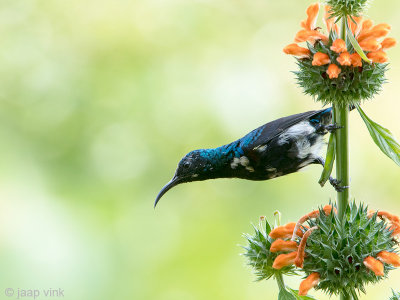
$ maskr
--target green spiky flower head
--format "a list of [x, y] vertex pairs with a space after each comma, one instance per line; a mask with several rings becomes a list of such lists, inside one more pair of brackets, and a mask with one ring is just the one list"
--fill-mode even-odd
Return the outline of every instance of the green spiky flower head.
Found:
[[[322, 290], [328, 294], [344, 294], [352, 296], [357, 299], [354, 291], [365, 292], [364, 288], [367, 284], [377, 282], [383, 279], [393, 267], [389, 264], [384, 264], [376, 259], [377, 255], [383, 251], [391, 252], [395, 251], [396, 242], [392, 236], [392, 230], [387, 222], [377, 217], [377, 213], [372, 214], [368, 214], [366, 207], [352, 203], [347, 208], [343, 222], [340, 221], [336, 213], [327, 215], [321, 210], [318, 217], [308, 221], [310, 227], [318, 227], [308, 238], [305, 250], [305, 258], [303, 266], [304, 272], [308, 275], [317, 272], [320, 276], [320, 280], [316, 289]], [[378, 275], [366, 264], [369, 258], [379, 266], [383, 266], [382, 273]]]
[[332, 15], [336, 17], [349, 16], [361, 16], [366, 10], [368, 8], [371, 1], [369, 0], [326, 0], [326, 4], [330, 6], [331, 8], [330, 10]]

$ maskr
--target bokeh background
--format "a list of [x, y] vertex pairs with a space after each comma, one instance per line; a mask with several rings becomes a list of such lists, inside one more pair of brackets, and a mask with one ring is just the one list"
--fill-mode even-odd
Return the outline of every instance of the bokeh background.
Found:
[[[170, 179], [180, 158], [192, 149], [218, 146], [237, 139], [252, 129], [279, 117], [321, 107], [296, 87], [292, 70], [296, 70], [294, 58], [282, 54], [282, 48], [292, 41], [310, 1], [234, 0], [68, 0], [3, 0], [0, 4], [0, 280], [0, 299], [6, 298], [3, 289], [64, 289], [65, 299], [143, 299], [172, 300], [225, 299], [276, 299], [277, 289], [274, 281], [257, 283], [243, 256], [241, 246], [246, 243], [241, 233], [252, 231], [251, 223], [257, 223], [261, 214], [271, 219], [275, 209], [282, 212], [284, 222], [291, 221], [336, 197], [332, 187], [320, 188], [317, 182], [322, 169], [313, 165], [303, 172], [266, 182], [231, 180], [208, 181], [179, 186], [168, 193], [154, 211], [153, 201], [160, 188]], [[351, 195], [375, 208], [384, 209], [400, 214], [400, 169], [377, 149], [357, 113], [351, 113]], [[399, 116], [400, 47], [389, 51], [391, 65], [384, 91], [374, 100], [363, 105], [367, 114], [400, 137]], [[392, 24], [392, 37], [400, 39], [400, 2], [396, 0], [375, 1], [367, 14], [375, 20]], [[400, 270], [395, 270], [383, 284], [367, 287], [368, 295], [361, 299], [386, 299], [391, 294], [390, 287], [399, 288]], [[297, 288], [300, 279], [287, 280], [290, 286]], [[317, 299], [328, 299], [326, 295], [313, 291]]]

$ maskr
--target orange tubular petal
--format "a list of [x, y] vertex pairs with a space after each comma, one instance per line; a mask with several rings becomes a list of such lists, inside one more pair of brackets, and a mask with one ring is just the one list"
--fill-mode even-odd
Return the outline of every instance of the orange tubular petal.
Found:
[[[377, 214], [377, 216], [382, 217], [384, 217], [388, 219], [389, 221], [397, 223], [400, 223], [400, 218], [398, 217], [397, 216], [385, 211], [379, 211]], [[380, 52], [384, 52], [382, 51], [377, 51]]]
[[319, 229], [317, 228], [319, 227], [315, 226], [306, 231], [302, 239], [298, 248], [296, 257], [294, 263], [297, 267], [302, 268], [303, 268], [303, 264], [305, 256], [305, 251], [306, 243], [308, 238], [314, 230]]
[[363, 262], [366, 267], [375, 273], [376, 276], [383, 276], [384, 274], [384, 267], [383, 263], [376, 259], [371, 256], [369, 256], [365, 258]]
[[376, 51], [380, 50], [382, 46], [381, 45], [377, 40], [373, 39], [367, 39], [369, 40], [365, 40], [359, 43], [360, 47], [365, 51]]
[[[332, 211], [332, 205], [325, 205], [323, 208], [323, 210], [325, 214], [326, 215], [330, 215]], [[337, 213], [336, 207], [335, 209], [334, 207], [334, 212]]]
[[[348, 23], [351, 30], [354, 35], [357, 35], [361, 29], [362, 28], [363, 18], [361, 17], [357, 17], [353, 16], [352, 18], [348, 17]], [[356, 23], [353, 22], [355, 21]]]
[[311, 274], [305, 279], [300, 283], [299, 291], [299, 295], [302, 296], [306, 296], [309, 290], [314, 287], [319, 283], [320, 276], [319, 273], [314, 272], [314, 273]]
[[355, 67], [362, 67], [362, 60], [359, 54], [358, 53], [354, 53], [350, 55], [351, 63], [352, 66]]
[[377, 63], [384, 63], [388, 61], [387, 55], [384, 51], [380, 50], [379, 51], [373, 52], [368, 53], [367, 56], [372, 62]]
[[330, 64], [328, 68], [326, 73], [328, 74], [330, 79], [337, 78], [339, 77], [337, 76], [341, 73], [341, 69], [338, 66], [334, 64]]
[[275, 269], [280, 269], [286, 266], [292, 265], [293, 264], [297, 254], [297, 252], [295, 251], [288, 254], [281, 254], [277, 256], [273, 263], [272, 267]]
[[[302, 237], [303, 236], [303, 232], [301, 231], [300, 226], [306, 221], [311, 218], [317, 218], [319, 215], [320, 211], [319, 210], [315, 210], [307, 214], [300, 218], [295, 227], [293, 231], [292, 240], [292, 241], [295, 240], [296, 236]], [[325, 205], [323, 208], [323, 210], [326, 215], [330, 215], [330, 214], [332, 210], [332, 206], [330, 205]], [[337, 212], [336, 208], [334, 208], [335, 213]], [[303, 226], [307, 228], [309, 227], [307, 226]], [[294, 231], [296, 231], [296, 235], [295, 233]]]
[[306, 57], [310, 56], [311, 53], [309, 49], [301, 47], [294, 43], [293, 44], [287, 45], [283, 50], [284, 53], [287, 54], [302, 57]]
[[325, 53], [324, 53], [319, 52], [315, 53], [313, 58], [312, 65], [315, 66], [320, 66], [328, 64], [331, 62], [329, 56]]
[[[274, 228], [269, 234], [269, 236], [273, 239], [277, 239], [279, 238], [284, 239], [291, 238], [295, 227], [296, 225], [297, 224], [293, 222], [285, 225]], [[300, 229], [298, 231], [299, 236], [301, 236], [303, 235]]]
[[366, 19], [368, 20], [364, 20], [364, 22], [362, 24], [360, 34], [361, 34], [369, 30], [373, 27], [373, 23], [372, 20]]
[[283, 238], [287, 238], [288, 233], [284, 226], [279, 226], [275, 228], [269, 233], [269, 236], [273, 239]]
[[351, 61], [351, 57], [349, 53], [348, 52], [345, 52], [341, 53], [339, 57], [338, 56], [337, 60], [342, 66], [350, 66], [352, 65]]
[[384, 49], [388, 49], [391, 48], [395, 46], [397, 42], [396, 41], [394, 38], [386, 38], [382, 41], [381, 45], [383, 50]]
[[375, 26], [369, 30], [361, 33], [358, 38], [358, 41], [359, 43], [365, 40], [372, 39], [378, 39], [383, 37], [387, 35], [389, 32], [391, 28], [390, 25], [386, 24], [387, 23], [383, 23]]
[[308, 17], [307, 18], [306, 20], [302, 22], [303, 27], [308, 30], [314, 30], [316, 27], [316, 23], [319, 11], [319, 3], [314, 3], [316, 4], [313, 4], [308, 7], [306, 12]]
[[295, 42], [298, 43], [307, 41], [313, 43], [317, 40], [322, 40], [322, 42], [327, 43], [329, 38], [316, 30], [301, 30], [296, 34], [295, 38]]
[[384, 263], [390, 264], [396, 267], [400, 267], [400, 257], [395, 253], [386, 251], [382, 251], [377, 254], [377, 258]]
[[271, 245], [270, 250], [271, 252], [288, 251], [296, 251], [298, 246], [296, 242], [292, 241], [285, 241], [281, 239], [276, 239]]
[[347, 49], [345, 41], [341, 39], [337, 39], [331, 44], [333, 45], [329, 48], [333, 51], [337, 53], [339, 53], [347, 51]]

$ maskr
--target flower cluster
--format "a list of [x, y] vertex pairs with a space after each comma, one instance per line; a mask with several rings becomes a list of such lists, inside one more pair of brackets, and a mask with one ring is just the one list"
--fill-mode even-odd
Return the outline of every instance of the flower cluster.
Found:
[[[373, 97], [380, 89], [385, 80], [384, 74], [386, 69], [388, 58], [385, 50], [395, 46], [396, 40], [392, 38], [386, 37], [392, 27], [385, 23], [374, 25], [371, 20], [355, 16], [341, 17], [346, 19], [346, 28], [339, 30], [336, 17], [331, 14], [332, 8], [326, 4], [324, 20], [327, 30], [327, 34], [322, 33], [316, 24], [320, 6], [317, 2], [307, 8], [307, 19], [301, 22], [302, 29], [296, 34], [294, 42], [283, 49], [284, 53], [297, 57], [300, 71], [295, 72], [299, 85], [304, 88], [305, 93], [309, 94], [318, 100], [327, 103], [353, 104]], [[355, 40], [342, 39], [338, 37], [348, 37]], [[304, 43], [306, 47], [300, 46], [299, 43]]]
[[[250, 263], [257, 271], [259, 278], [268, 278], [280, 271], [284, 275], [289, 269], [291, 274], [295, 273], [294, 265], [306, 274], [299, 288], [299, 296], [305, 295], [313, 288], [322, 290], [331, 295], [340, 293], [354, 296], [355, 290], [365, 292], [364, 285], [381, 280], [393, 267], [400, 267], [400, 258], [394, 249], [398, 244], [395, 238], [400, 235], [400, 219], [396, 216], [384, 211], [370, 212], [362, 205], [353, 203], [348, 206], [343, 223], [338, 218], [336, 208], [331, 205], [327, 205], [319, 210], [315, 210], [304, 216], [296, 223], [291, 223], [271, 229], [267, 237], [258, 234], [253, 237], [247, 236], [250, 246], [246, 248]], [[265, 260], [265, 253], [268, 253], [270, 260]], [[266, 262], [268, 266], [268, 271], [265, 266]], [[260, 250], [255, 250], [256, 246]]]

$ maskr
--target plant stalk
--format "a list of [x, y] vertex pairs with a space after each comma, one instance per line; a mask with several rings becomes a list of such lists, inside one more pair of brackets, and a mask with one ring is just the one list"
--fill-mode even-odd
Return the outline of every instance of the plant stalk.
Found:
[[[347, 105], [343, 106], [336, 104], [333, 107], [333, 117], [336, 124], [343, 127], [335, 131], [336, 143], [336, 176], [339, 181], [341, 186], [349, 186], [349, 166], [348, 131], [349, 124], [348, 120], [348, 116], [349, 110]], [[338, 208], [338, 213], [339, 219], [343, 220], [345, 216], [346, 210], [349, 200], [349, 188], [345, 188], [342, 192], [338, 192], [337, 196]], [[346, 20], [344, 17], [341, 21], [341, 37], [346, 43]], [[341, 300], [350, 300], [354, 297], [348, 294], [343, 293], [339, 296]]]
[[276, 273], [275, 276], [277, 283], [279, 287], [279, 290], [284, 289], [286, 289], [286, 286], [285, 286], [282, 274], [278, 273]]
[[[343, 127], [335, 131], [336, 139], [336, 177], [340, 182], [340, 186], [349, 186], [349, 164], [348, 141], [348, 106], [340, 107], [334, 104], [334, 117], [336, 124]], [[338, 215], [340, 219], [344, 218], [349, 199], [349, 187], [340, 192], [337, 193], [338, 209]]]

